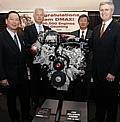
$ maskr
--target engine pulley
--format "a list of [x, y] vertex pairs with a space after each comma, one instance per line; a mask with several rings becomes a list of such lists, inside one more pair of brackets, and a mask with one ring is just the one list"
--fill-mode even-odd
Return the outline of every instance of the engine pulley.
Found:
[[66, 76], [64, 72], [60, 71], [57, 71], [53, 73], [51, 77], [51, 82], [53, 86], [57, 87], [61, 87], [65, 84], [66, 80]]

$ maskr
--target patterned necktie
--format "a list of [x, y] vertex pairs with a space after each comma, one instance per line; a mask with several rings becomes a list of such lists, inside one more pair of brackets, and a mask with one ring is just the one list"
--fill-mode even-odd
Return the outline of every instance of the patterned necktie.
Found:
[[82, 31], [82, 33], [81, 38], [84, 39], [84, 31]]
[[101, 28], [100, 34], [100, 38], [103, 34], [105, 30], [105, 24], [104, 22]]
[[14, 34], [14, 41], [19, 48], [18, 40], [16, 34]]
[[39, 35], [42, 31], [42, 28], [40, 24], [38, 27], [38, 33]]

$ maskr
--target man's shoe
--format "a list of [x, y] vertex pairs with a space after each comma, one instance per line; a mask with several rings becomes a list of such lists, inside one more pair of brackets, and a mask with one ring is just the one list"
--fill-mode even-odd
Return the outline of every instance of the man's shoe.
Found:
[[32, 120], [21, 120], [21, 122], [32, 122]]
[[30, 119], [32, 120], [34, 117], [36, 113], [37, 105], [34, 103], [32, 103], [30, 111]]
[[20, 122], [20, 120], [13, 120], [10, 122]]

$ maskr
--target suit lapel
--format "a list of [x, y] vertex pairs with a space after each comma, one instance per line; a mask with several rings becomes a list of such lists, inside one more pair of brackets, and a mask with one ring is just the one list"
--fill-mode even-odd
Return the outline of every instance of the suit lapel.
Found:
[[[108, 25], [108, 26], [104, 32], [101, 38], [102, 38], [109, 34], [110, 30], [112, 29], [113, 21]], [[100, 33], [100, 30], [99, 31]]]
[[[100, 34], [101, 26], [103, 25], [99, 25], [97, 31], [97, 35], [100, 39]], [[103, 36], [103, 35], [102, 34], [102, 36]]]
[[77, 31], [77, 36], [80, 37], [80, 30]]
[[6, 43], [13, 49], [17, 51], [20, 51], [19, 48], [15, 43], [13, 39], [7, 30], [5, 32], [5, 37], [6, 39], [4, 40], [8, 41]]
[[31, 29], [34, 34], [37, 35], [38, 35], [38, 34], [35, 24], [33, 24], [32, 27], [32, 29]]
[[[33, 33], [35, 33], [35, 35], [39, 35], [38, 34], [35, 24], [34, 25], [33, 23], [32, 28]], [[43, 25], [44, 31], [48, 30], [47, 29], [46, 26]]]
[[86, 34], [85, 39], [89, 39], [91, 35], [91, 31], [88, 29]]
[[22, 50], [25, 46], [24, 39], [23, 41], [22, 35], [21, 37], [19, 33], [18, 32], [18, 36], [21, 46], [21, 52]]

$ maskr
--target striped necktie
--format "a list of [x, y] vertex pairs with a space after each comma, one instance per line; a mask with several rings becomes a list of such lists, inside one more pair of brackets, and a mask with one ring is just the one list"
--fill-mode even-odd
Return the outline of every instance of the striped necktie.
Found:
[[14, 34], [14, 41], [19, 48], [18, 40], [16, 34]]
[[102, 36], [105, 30], [105, 23], [103, 23], [100, 31], [100, 38]]

